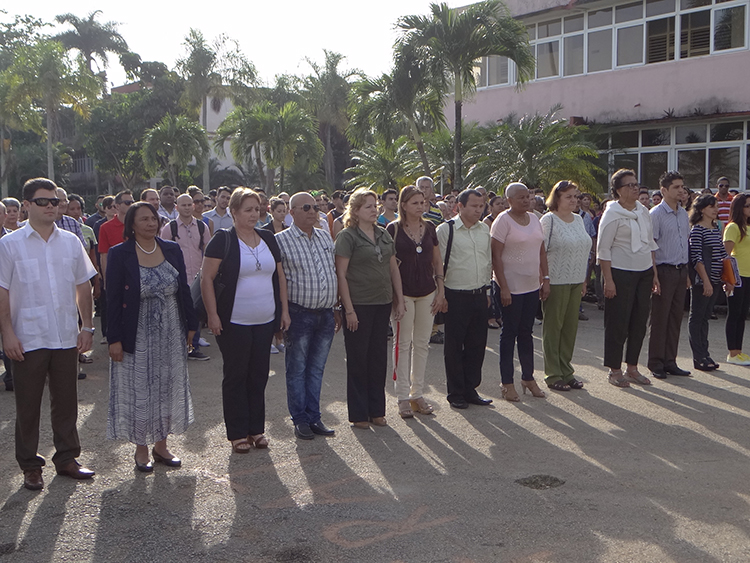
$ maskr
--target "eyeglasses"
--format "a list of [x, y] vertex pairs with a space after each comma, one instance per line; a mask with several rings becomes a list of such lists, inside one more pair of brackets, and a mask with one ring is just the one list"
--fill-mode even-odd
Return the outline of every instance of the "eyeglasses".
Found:
[[624, 187], [633, 189], [640, 188], [639, 183], [626, 183], [628, 184], [623, 184], [619, 187]]
[[718, 184], [718, 187], [722, 188], [727, 187], [727, 188], [731, 186], [728, 184]]
[[133, 200], [123, 200], [119, 203], [129, 206], [131, 205], [136, 202]]
[[375, 248], [375, 252], [377, 256], [378, 261], [382, 264], [383, 260], [382, 250], [379, 245], [376, 244], [374, 248]]
[[39, 197], [41, 198], [36, 198], [29, 200], [33, 203], [40, 207], [46, 207], [51, 203], [53, 207], [57, 207], [60, 203], [60, 198], [49, 198]]
[[309, 212], [313, 208], [316, 212], [320, 210], [320, 207], [317, 205], [305, 204], [303, 205], [295, 208], [299, 208], [301, 209], [305, 212]]

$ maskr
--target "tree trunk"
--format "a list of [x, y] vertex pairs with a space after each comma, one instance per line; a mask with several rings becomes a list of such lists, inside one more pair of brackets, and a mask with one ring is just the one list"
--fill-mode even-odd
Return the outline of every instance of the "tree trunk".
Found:
[[55, 181], [54, 168], [53, 148], [52, 139], [52, 132], [48, 124], [47, 131], [47, 175], [49, 180]]
[[285, 169], [283, 165], [280, 168], [280, 184], [279, 182], [280, 191], [284, 191], [284, 177]]
[[335, 163], [332, 146], [331, 135], [332, 124], [327, 124], [326, 128], [325, 143], [325, 156], [324, 167], [326, 175], [326, 180], [332, 189], [335, 185]]
[[266, 186], [267, 184], [265, 168], [264, 167], [261, 156], [260, 145], [259, 143], [255, 143], [252, 153], [248, 157], [248, 164], [252, 164], [253, 155], [255, 159], [255, 164], [259, 174], [260, 178], [260, 182], [262, 186]]
[[431, 168], [424, 148], [424, 144], [415, 121], [412, 119], [408, 120], [413, 139], [415, 143], [422, 162], [423, 170], [424, 175], [431, 177]]
[[9, 176], [8, 164], [8, 160], [5, 145], [5, 128], [4, 124], [0, 123], [0, 169], [1, 187], [0, 194], [3, 199], [9, 196], [8, 180]]
[[[206, 161], [204, 165], [203, 172], [203, 189], [204, 193], [208, 193], [210, 189], [210, 172], [209, 168], [210, 160], [210, 150], [207, 156]], [[207, 118], [207, 109], [208, 101], [205, 95], [203, 99], [202, 110], [202, 115], [203, 125], [206, 131], [207, 136], [208, 135]]]
[[275, 193], [275, 186], [274, 182], [276, 173], [276, 169], [269, 166], [267, 169], [267, 176], [266, 193], [271, 194]]
[[455, 93], [454, 97], [455, 105], [455, 120], [454, 143], [454, 180], [452, 188], [461, 191], [463, 182], [462, 173], [462, 85], [460, 73], [456, 72], [454, 74]]

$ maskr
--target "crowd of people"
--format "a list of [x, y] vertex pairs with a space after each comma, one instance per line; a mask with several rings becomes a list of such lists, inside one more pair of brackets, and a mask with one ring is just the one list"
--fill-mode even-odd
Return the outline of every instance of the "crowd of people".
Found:
[[508, 185], [501, 196], [477, 187], [437, 197], [430, 176], [380, 195], [370, 190], [285, 193], [270, 198], [260, 189], [222, 187], [207, 194], [193, 185], [183, 193], [170, 186], [142, 191], [137, 202], [129, 190], [98, 198], [96, 212], [86, 218], [84, 200], [41, 177], [26, 182], [21, 201], [7, 197], [0, 205], [0, 323], [6, 367], [5, 383], [16, 399], [16, 455], [27, 489], [42, 490], [44, 458], [38, 454], [41, 395], [49, 380], [56, 472], [79, 480], [95, 475], [77, 462], [81, 449], [76, 427], [78, 364], [92, 361], [95, 300], [110, 361], [107, 437], [133, 443], [136, 470], [149, 473], [157, 462], [175, 468], [183, 463], [166, 445], [169, 435], [184, 433], [194, 419], [188, 372], [189, 360], [208, 361], [201, 329], [214, 334], [222, 359], [222, 399], [226, 436], [234, 453], [243, 454], [270, 445], [265, 433], [265, 393], [272, 353], [284, 353], [288, 409], [298, 440], [336, 434], [321, 418], [320, 399], [323, 377], [334, 334], [343, 329], [346, 358], [348, 419], [355, 430], [387, 425], [386, 387], [390, 354], [398, 417], [431, 416], [436, 408], [426, 398], [426, 369], [430, 343], [442, 343], [448, 404], [456, 410], [493, 403], [479, 394], [489, 329], [499, 328], [501, 397], [514, 403], [521, 400], [514, 381], [516, 348], [524, 394], [546, 397], [535, 378], [533, 329], [541, 319], [544, 383], [550, 391], [567, 392], [584, 388], [573, 365], [582, 299], [595, 273], [604, 314], [604, 361], [611, 385], [652, 384], [637, 366], [650, 323], [647, 367], [655, 378], [690, 375], [676, 361], [687, 288], [690, 292], [689, 338], [695, 370], [718, 369], [708, 350], [708, 325], [719, 296], [727, 294], [727, 363], [750, 366], [750, 357], [742, 352], [745, 319], [750, 308], [750, 203], [744, 194], [728, 194], [729, 180], [720, 178], [717, 192], [690, 196], [678, 171], [662, 174], [658, 196], [641, 190], [634, 171], [623, 169], [612, 175], [609, 196], [602, 206], [568, 179], [556, 183], [545, 199], [518, 181]]

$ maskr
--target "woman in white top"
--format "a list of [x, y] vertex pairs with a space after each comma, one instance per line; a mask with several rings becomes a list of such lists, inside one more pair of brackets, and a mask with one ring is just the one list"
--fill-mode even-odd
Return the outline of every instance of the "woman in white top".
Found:
[[235, 453], [248, 453], [252, 447], [265, 449], [269, 443], [264, 435], [265, 407], [264, 394], [269, 372], [271, 343], [275, 332], [287, 329], [290, 323], [285, 276], [281, 264], [281, 254], [272, 232], [256, 228], [260, 212], [260, 195], [249, 188], [239, 187], [232, 192], [229, 205], [234, 225], [230, 230], [218, 230], [205, 249], [201, 278], [201, 289], [209, 327], [216, 337], [223, 359], [223, 378], [222, 385], [223, 407], [227, 436]]
[[593, 241], [586, 231], [582, 217], [574, 212], [577, 206], [578, 186], [570, 181], [561, 181], [555, 185], [546, 203], [550, 211], [541, 219], [550, 277], [550, 294], [542, 306], [544, 315], [542, 338], [545, 369], [545, 382], [549, 388], [561, 391], [583, 388], [583, 383], [574, 377], [574, 369], [571, 362], [576, 340], [581, 298], [586, 290], [585, 282], [589, 255]]
[[[634, 170], [622, 169], [614, 173], [611, 179], [611, 191], [614, 201], [610, 202], [601, 218], [597, 242], [597, 259], [600, 265], [604, 282], [605, 310], [604, 316], [605, 334], [604, 365], [610, 368], [608, 382], [618, 387], [629, 387], [631, 382], [646, 385], [651, 383], [649, 379], [638, 372], [637, 365], [649, 317], [651, 292], [659, 293], [659, 280], [653, 260], [653, 253], [658, 247], [653, 238], [653, 232], [649, 211], [638, 201], [639, 187]], [[627, 367], [624, 373], [621, 368], [624, 347], [627, 341], [625, 359]]]
[[513, 359], [516, 342], [522, 374], [522, 387], [531, 391], [534, 397], [544, 397], [545, 393], [539, 388], [534, 379], [534, 350], [532, 333], [534, 322], [540, 299], [545, 300], [549, 292], [549, 279], [542, 232], [538, 217], [530, 212], [531, 197], [526, 186], [520, 183], [512, 183], [505, 189], [505, 195], [510, 205], [510, 209], [500, 214], [493, 223], [491, 229], [494, 278], [500, 288], [503, 323], [499, 348], [502, 395], [506, 400], [516, 402], [520, 400], [514, 385], [514, 370]]

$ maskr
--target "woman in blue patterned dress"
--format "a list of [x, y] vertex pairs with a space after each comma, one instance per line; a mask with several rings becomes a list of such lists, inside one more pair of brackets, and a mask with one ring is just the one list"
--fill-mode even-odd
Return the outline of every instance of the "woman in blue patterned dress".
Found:
[[124, 222], [125, 242], [110, 249], [107, 268], [108, 338], [110, 359], [110, 394], [107, 435], [108, 439], [125, 439], [136, 444], [135, 463], [138, 471], [149, 472], [154, 470], [147, 446], [153, 444], [151, 452], [154, 460], [171, 467], [180, 467], [181, 460], [168, 451], [167, 435], [183, 433], [194, 420], [187, 370], [187, 350], [198, 324], [191, 299], [182, 252], [178, 244], [156, 237], [161, 222], [156, 210], [147, 202], [138, 202], [129, 209]]

